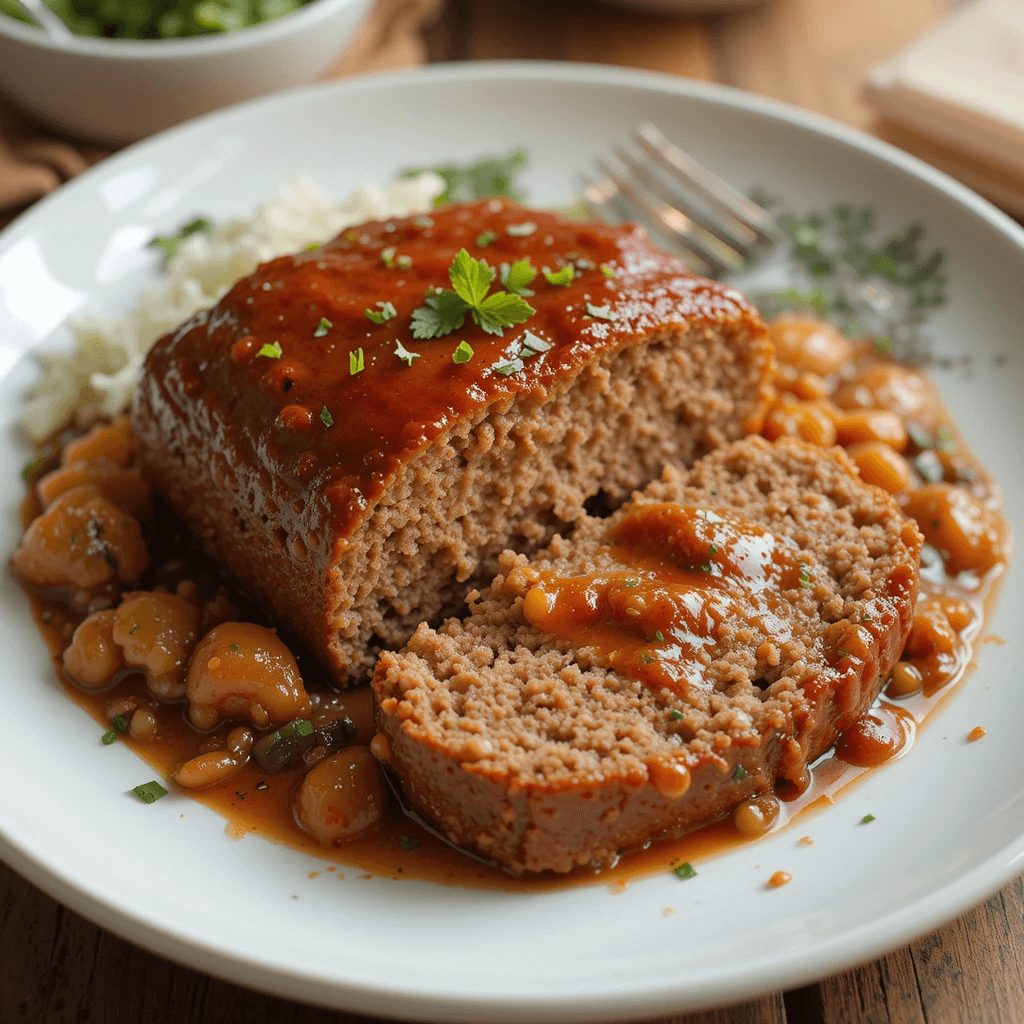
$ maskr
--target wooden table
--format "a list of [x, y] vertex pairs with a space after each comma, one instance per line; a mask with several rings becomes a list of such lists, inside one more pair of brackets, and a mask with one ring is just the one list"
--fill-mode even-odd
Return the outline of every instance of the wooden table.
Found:
[[[710, 18], [674, 18], [650, 16], [567, 0], [451, 0], [429, 40], [432, 59], [537, 58], [615, 63], [723, 82], [775, 97], [868, 130], [878, 129], [858, 91], [863, 70], [922, 31], [948, 8], [947, 0], [774, 0], [741, 13]], [[124, 942], [65, 909], [0, 864], [0, 1023], [47, 1021], [135, 1022], [177, 1024], [221, 1021], [326, 1024], [358, 1018], [265, 996], [178, 966]], [[798, 990], [775, 994], [743, 1005], [673, 1019], [688, 1024], [1014, 1024], [1024, 1019], [1024, 887], [1019, 879], [983, 905], [925, 938], [867, 965]]]

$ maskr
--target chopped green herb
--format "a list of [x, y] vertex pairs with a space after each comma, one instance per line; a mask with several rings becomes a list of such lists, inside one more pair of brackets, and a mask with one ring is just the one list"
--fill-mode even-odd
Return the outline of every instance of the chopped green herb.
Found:
[[135, 787], [131, 790], [137, 797], [145, 803], [151, 804], [162, 797], [168, 794], [168, 790], [154, 780]]
[[614, 321], [618, 319], [617, 314], [612, 311], [610, 304], [602, 306], [597, 306], [587, 301], [586, 306], [587, 314], [592, 317], [609, 321]]
[[686, 862], [673, 868], [675, 874], [681, 879], [690, 879], [696, 877], [697, 873], [690, 862]]
[[713, 570], [713, 565], [709, 560], [701, 564], [701, 570], [706, 573], [711, 573]]
[[415, 359], [420, 358], [421, 353], [408, 350], [402, 345], [401, 341], [396, 340], [396, 346], [394, 354], [408, 366], [412, 366]]
[[641, 660], [644, 664], [648, 664], [652, 663], [655, 659], [651, 655], [646, 652], [641, 652]]
[[375, 324], [381, 324], [396, 317], [398, 312], [390, 301], [379, 301], [375, 304], [381, 309], [377, 310], [366, 308], [365, 313], [366, 318]]
[[164, 253], [166, 261], [170, 261], [175, 255], [182, 242], [188, 237], [196, 233], [207, 232], [212, 229], [213, 225], [207, 218], [198, 217], [184, 225], [176, 234], [168, 236], [156, 236], [149, 242], [149, 246], [161, 249]]
[[845, 658], [849, 656], [849, 652], [845, 648], [841, 648], [837, 651], [840, 658]]
[[510, 264], [502, 263], [500, 270], [500, 280], [503, 286], [510, 292], [520, 295], [534, 295], [533, 291], [528, 287], [537, 276], [537, 270], [532, 266], [529, 256]]
[[639, 586], [640, 581], [635, 579], [629, 579], [624, 581], [624, 586], [629, 588], [633, 588]]
[[659, 630], [654, 633], [653, 639], [662, 644], [665, 640], [664, 634]]
[[806, 562], [801, 561], [798, 563], [800, 567], [799, 576], [799, 582], [801, 587], [808, 588], [811, 586], [811, 576]]
[[395, 263], [398, 268], [402, 270], [407, 270], [411, 268], [413, 264], [412, 258], [407, 255], [403, 254], [396, 257]]
[[553, 347], [552, 343], [528, 330], [524, 332], [521, 340], [523, 347], [520, 353], [521, 357], [525, 358], [548, 351]]
[[257, 353], [257, 357], [264, 357], [277, 359], [281, 358], [283, 351], [280, 342], [276, 341], [271, 344], [264, 344]]
[[403, 835], [400, 838], [400, 845], [403, 850], [408, 851], [416, 851], [419, 845], [418, 840], [414, 837], [410, 837]]
[[76, 533], [71, 535], [70, 540], [70, 544], [73, 545], [77, 542], [79, 535]]
[[743, 765], [738, 765], [733, 775], [733, 780], [744, 780], [749, 774]]
[[870, 813], [864, 816], [861, 820], [860, 824], [867, 824], [875, 820], [875, 816]]
[[317, 326], [314, 332], [314, 338], [320, 338], [326, 336], [329, 331], [333, 326], [332, 322], [325, 317], [321, 317]]
[[236, 651], [240, 650], [240, 646], [236, 643], [233, 643], [229, 644], [229, 649], [235, 651]]
[[864, 622], [869, 622], [873, 621], [873, 617], [869, 614], [863, 614], [861, 621]]
[[320, 419], [326, 428], [333, 426], [334, 421], [332, 416], [326, 406], [324, 406], [320, 414]]
[[523, 369], [524, 365], [521, 359], [515, 359], [514, 361], [502, 364], [495, 364], [492, 368], [495, 372], [504, 376], [508, 376]]
[[717, 545], [711, 544], [708, 549], [710, 555], [715, 555], [718, 550]]
[[114, 730], [110, 730], [102, 735], [101, 742], [105, 745], [110, 745], [116, 741], [118, 733]]
[[470, 345], [464, 340], [462, 340], [452, 355], [452, 361], [457, 364], [463, 364], [469, 362], [474, 355], [474, 351]]
[[524, 237], [533, 234], [537, 229], [537, 225], [533, 222], [524, 222], [519, 224], [511, 224], [507, 226], [506, 230], [509, 236], [516, 237]]
[[361, 372], [365, 369], [363, 348], [361, 347], [349, 352], [349, 357], [350, 375], [355, 375]]
[[308, 243], [303, 247], [303, 251], [315, 251], [321, 247], [321, 243], [317, 241], [312, 242]]
[[677, 721], [681, 720], [685, 717], [683, 713], [677, 709], [671, 709], [667, 714], [668, 719], [673, 721]]
[[380, 257], [386, 268], [391, 269], [394, 267], [395, 262], [396, 248], [392, 246], [381, 250]]
[[308, 720], [298, 719], [293, 722], [294, 730], [297, 735], [302, 736], [307, 736], [312, 734], [313, 730], [313, 724]]
[[128, 727], [128, 722], [123, 715], [116, 715], [112, 718], [111, 723], [117, 733], [122, 733], [126, 731]]
[[483, 260], [474, 259], [464, 248], [457, 253], [449, 270], [449, 277], [455, 292], [466, 304], [470, 308], [478, 307], [483, 301], [495, 277], [495, 271]]
[[560, 286], [567, 286], [575, 279], [575, 270], [572, 264], [567, 264], [557, 271], [551, 272], [546, 267], [543, 271], [545, 277], [549, 284]]
[[608, 263], [602, 263], [599, 267], [606, 278], [615, 279], [619, 276], [614, 268]]
[[[435, 201], [435, 207], [450, 202], [459, 202], [489, 196], [506, 196], [514, 200], [520, 200], [524, 197], [515, 187], [515, 176], [527, 163], [525, 150], [517, 149], [505, 156], [487, 158], [470, 165], [451, 165], [428, 168], [444, 180], [446, 189]], [[425, 167], [403, 171], [403, 177], [411, 177], [421, 173]]]
[[50, 462], [53, 457], [53, 452], [48, 453], [44, 452], [34, 458], [24, 465], [21, 471], [21, 476], [23, 480], [30, 481]]
[[477, 247], [487, 247], [497, 240], [498, 236], [494, 231], [488, 229], [482, 232], [477, 236], [476, 241]]
[[130, 635], [133, 635], [140, 630], [140, 624], [136, 623], [130, 627], [129, 632]]

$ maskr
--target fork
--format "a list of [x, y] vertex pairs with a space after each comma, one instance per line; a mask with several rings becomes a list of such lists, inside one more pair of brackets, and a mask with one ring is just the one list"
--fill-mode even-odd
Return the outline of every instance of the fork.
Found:
[[685, 257], [694, 273], [715, 278], [747, 268], [759, 246], [777, 238], [777, 228], [769, 214], [668, 139], [653, 123], [642, 123], [634, 129], [631, 146], [616, 145], [612, 150], [616, 163], [603, 158], [596, 158], [597, 181], [581, 173], [582, 199], [591, 214], [610, 223], [637, 219]]

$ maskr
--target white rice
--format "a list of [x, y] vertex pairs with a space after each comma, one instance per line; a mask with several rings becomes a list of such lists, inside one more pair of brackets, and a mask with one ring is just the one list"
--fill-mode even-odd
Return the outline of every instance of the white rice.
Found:
[[85, 316], [67, 324], [76, 344], [70, 354], [40, 355], [43, 371], [23, 414], [23, 426], [31, 440], [43, 440], [69, 421], [82, 428], [97, 419], [115, 415], [127, 407], [147, 351], [157, 339], [196, 312], [213, 304], [241, 277], [253, 271], [258, 264], [316, 242], [324, 242], [347, 227], [369, 220], [426, 213], [445, 188], [442, 178], [429, 172], [397, 181], [383, 189], [369, 184], [358, 188], [340, 204], [333, 204], [319, 185], [307, 175], [300, 175], [282, 187], [277, 197], [258, 208], [249, 219], [231, 219], [206, 232], [192, 234], [182, 242], [157, 284], [144, 293], [137, 307], [125, 317]]

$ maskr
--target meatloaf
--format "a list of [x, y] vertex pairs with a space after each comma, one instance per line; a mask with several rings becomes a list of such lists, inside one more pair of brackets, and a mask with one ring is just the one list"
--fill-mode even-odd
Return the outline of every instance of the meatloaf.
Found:
[[506, 551], [500, 573], [485, 591], [471, 595], [469, 617], [449, 620], [437, 630], [421, 625], [403, 651], [382, 653], [373, 680], [382, 750], [413, 808], [458, 844], [519, 872], [611, 864], [619, 852], [713, 819], [784, 779], [805, 786], [808, 766], [872, 704], [906, 640], [918, 589], [920, 533], [888, 494], [862, 482], [843, 451], [753, 437], [717, 449], [685, 474], [671, 468], [608, 519], [589, 518], [531, 559]]
[[[237, 283], [220, 301], [156, 343], [147, 358], [131, 414], [144, 472], [207, 547], [283, 625], [299, 635], [343, 685], [367, 677], [380, 647], [401, 646], [421, 622], [457, 608], [470, 582], [490, 579], [504, 547], [530, 552], [578, 519], [599, 489], [613, 506], [670, 464], [681, 465], [752, 427], [763, 413], [771, 353], [759, 315], [730, 287], [692, 277], [680, 260], [655, 250], [639, 228], [581, 224], [499, 199], [441, 209], [432, 216], [368, 223], [319, 248], [271, 261]], [[518, 294], [532, 312], [518, 325], [480, 327], [474, 315], [450, 308], [452, 263], [461, 249], [493, 271], [490, 293]], [[423, 325], [441, 335], [422, 340]]]

